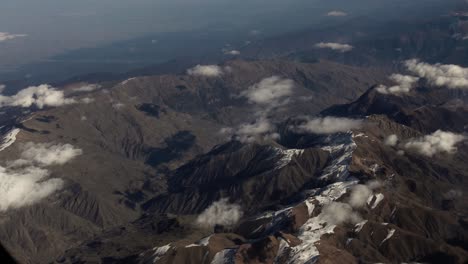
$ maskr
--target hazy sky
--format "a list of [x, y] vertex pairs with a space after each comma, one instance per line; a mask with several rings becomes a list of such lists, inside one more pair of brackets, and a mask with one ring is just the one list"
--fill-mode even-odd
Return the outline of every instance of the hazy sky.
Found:
[[45, 58], [69, 50], [84, 47], [90, 47], [119, 40], [127, 39], [155, 32], [182, 31], [200, 28], [220, 27], [247, 28], [270, 24], [273, 28], [277, 25], [303, 25], [326, 19], [325, 13], [334, 10], [341, 10], [353, 15], [363, 14], [377, 8], [381, 8], [387, 4], [396, 5], [400, 3], [410, 2], [453, 1], [448, 0], [318, 0], [0, 0], [0, 32], [25, 35], [3, 41], [0, 33], [0, 66], [15, 65]]

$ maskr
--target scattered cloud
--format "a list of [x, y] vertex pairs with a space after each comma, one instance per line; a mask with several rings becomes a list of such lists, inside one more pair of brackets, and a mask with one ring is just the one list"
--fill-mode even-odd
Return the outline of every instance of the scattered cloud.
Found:
[[96, 90], [100, 88], [100, 85], [94, 84], [86, 84], [88, 85], [84, 85], [79, 87], [73, 88], [73, 91], [80, 92], [90, 92]]
[[226, 50], [225, 49], [224, 54], [229, 55], [234, 55], [232, 56], [240, 55], [241, 53], [240, 51], [236, 50]]
[[112, 106], [115, 110], [119, 110], [125, 106], [125, 104], [118, 102], [117, 103], [113, 103]]
[[11, 40], [16, 38], [25, 37], [28, 35], [24, 34], [13, 34], [6, 32], [0, 32], [0, 42], [5, 42], [3, 41]]
[[236, 224], [242, 218], [243, 212], [240, 205], [236, 204], [232, 204], [227, 201], [229, 200], [225, 198], [215, 202], [197, 217], [196, 222], [199, 226], [208, 227], [214, 227], [215, 225], [232, 226]]
[[415, 74], [421, 78], [425, 78], [430, 84], [435, 86], [444, 87], [455, 89], [468, 89], [468, 68], [464, 68], [460, 66], [456, 65], [432, 64], [425, 63], [420, 61], [416, 59], [406, 60], [405, 65], [409, 71]]
[[237, 139], [242, 142], [246, 143], [250, 143], [254, 142], [258, 140], [262, 140], [279, 139], [280, 135], [275, 132], [276, 128], [267, 118], [261, 117], [253, 123], [249, 124], [242, 124], [235, 133]]
[[53, 165], [62, 165], [69, 161], [78, 155], [82, 154], [82, 150], [75, 148], [69, 144], [33, 143], [29, 142], [20, 147], [21, 152], [20, 159], [8, 162], [6, 167], [0, 165], [0, 211], [4, 211], [30, 205], [35, 203], [45, 198], [63, 187], [63, 180], [56, 178], [49, 178], [50, 174], [49, 170], [43, 167]]
[[95, 99], [93, 98], [87, 97], [85, 97], [81, 99], [81, 102], [85, 104], [88, 104], [94, 102]]
[[30, 142], [20, 146], [21, 153], [19, 159], [9, 163], [9, 167], [17, 167], [27, 165], [47, 166], [56, 165], [62, 165], [68, 162], [74, 158], [82, 154], [82, 150], [74, 147], [69, 144], [36, 143]]
[[390, 146], [396, 146], [398, 142], [398, 136], [394, 134], [392, 134], [385, 138], [384, 143], [385, 145]]
[[350, 198], [348, 203], [354, 208], [360, 208], [366, 205], [370, 196], [373, 195], [373, 190], [381, 186], [381, 183], [378, 181], [370, 181], [365, 185], [355, 185], [351, 190]]
[[324, 206], [320, 215], [319, 214], [319, 218], [323, 221], [327, 222], [327, 224], [336, 225], [343, 223], [350, 223], [355, 224], [361, 221], [362, 219], [358, 213], [353, 211], [353, 208], [349, 204], [337, 202], [333, 202]]
[[49, 106], [53, 107], [71, 104], [76, 102], [74, 99], [66, 98], [65, 99], [64, 92], [55, 89], [48, 85], [42, 85], [36, 86], [29, 87], [20, 91], [15, 95], [10, 96], [6, 96], [0, 95], [0, 107], [9, 106], [17, 106], [26, 108], [34, 105], [40, 109]]
[[354, 47], [348, 44], [335, 43], [329, 42], [328, 43], [320, 42], [315, 45], [316, 48], [329, 49], [335, 50], [343, 53], [351, 51], [353, 48]]
[[214, 77], [218, 77], [222, 75], [223, 73], [223, 71], [221, 67], [217, 65], [198, 65], [194, 67], [187, 70], [188, 75], [197, 76]]
[[390, 87], [384, 86], [386, 85], [381, 85], [376, 88], [377, 91], [383, 94], [395, 94], [406, 93], [410, 92], [413, 86], [419, 79], [418, 77], [415, 77], [407, 75], [396, 74], [392, 74], [389, 78], [394, 82], [398, 84]]
[[363, 121], [359, 119], [354, 119], [335, 117], [325, 117], [321, 118], [316, 118], [308, 119], [305, 123], [293, 128], [293, 129], [297, 130], [301, 132], [306, 132], [318, 134], [329, 134], [341, 132], [346, 132], [350, 130], [359, 128], [363, 125]]
[[0, 166], [0, 211], [17, 208], [30, 205], [48, 196], [63, 186], [63, 181], [60, 179], [45, 179], [50, 175], [48, 170], [36, 167], [28, 167], [23, 169], [15, 170], [10, 169]]
[[241, 93], [241, 95], [247, 98], [252, 103], [263, 105], [272, 104], [277, 104], [279, 99], [291, 95], [293, 91], [294, 86], [294, 82], [289, 79], [284, 79], [277, 76], [273, 76], [264, 79], [250, 87], [246, 90]]
[[341, 17], [349, 15], [345, 12], [337, 10], [334, 10], [329, 12], [328, 11], [327, 16], [337, 17]]
[[0, 94], [3, 93], [4, 89], [5, 91], [6, 85], [2, 84], [0, 84], [0, 85]]
[[454, 200], [459, 198], [463, 196], [463, 192], [459, 190], [452, 189], [450, 190], [443, 195], [445, 199], [447, 199]]
[[402, 146], [408, 150], [413, 150], [423, 155], [431, 157], [435, 154], [444, 152], [447, 153], [452, 153], [456, 152], [456, 144], [463, 141], [466, 138], [463, 135], [439, 130], [431, 134], [425, 136], [421, 138], [411, 139]]

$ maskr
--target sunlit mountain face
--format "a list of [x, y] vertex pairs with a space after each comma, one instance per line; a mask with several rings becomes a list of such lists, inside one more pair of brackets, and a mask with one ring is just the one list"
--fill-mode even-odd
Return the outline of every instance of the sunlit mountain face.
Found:
[[183, 0], [171, 1], [84, 1], [78, 2], [17, 0], [0, 2], [0, 258], [3, 263], [428, 263], [466, 263], [468, 259], [467, 201], [468, 119], [468, 2], [453, 0], [390, 1], [386, 0], [280, 1]]

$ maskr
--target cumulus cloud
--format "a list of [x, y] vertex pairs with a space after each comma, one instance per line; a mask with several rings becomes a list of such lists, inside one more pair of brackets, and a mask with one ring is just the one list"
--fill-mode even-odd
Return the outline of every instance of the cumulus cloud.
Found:
[[187, 70], [188, 75], [197, 76], [214, 77], [218, 77], [222, 75], [223, 73], [223, 71], [221, 67], [217, 65], [198, 65], [194, 67]]
[[16, 38], [25, 37], [28, 35], [24, 34], [13, 34], [6, 32], [0, 32], [0, 42], [5, 42], [3, 41], [11, 40]]
[[86, 84], [88, 85], [84, 85], [79, 87], [73, 88], [73, 91], [80, 92], [90, 92], [95, 90], [99, 88], [100, 88], [100, 86], [96, 84]]
[[78, 155], [82, 154], [82, 150], [75, 148], [69, 144], [34, 143], [30, 142], [20, 146], [20, 159], [8, 162], [6, 167], [0, 165], [0, 211], [28, 206], [41, 200], [63, 187], [63, 180], [55, 178], [48, 179], [50, 172], [43, 167], [53, 165], [62, 165], [69, 161]]
[[236, 50], [224, 50], [224, 54], [229, 55], [234, 55], [232, 56], [239, 55], [242, 53], [240, 51]]
[[394, 134], [392, 134], [385, 138], [384, 143], [385, 145], [390, 146], [396, 146], [398, 142], [398, 136]]
[[350, 223], [355, 224], [361, 221], [362, 219], [358, 213], [353, 211], [353, 208], [349, 204], [337, 202], [333, 202], [323, 207], [322, 211], [319, 217], [321, 220], [327, 222], [327, 224], [336, 225], [343, 223]]
[[2, 84], [0, 84], [0, 85], [0, 94], [3, 93], [4, 89], [5, 91], [6, 85]]
[[205, 227], [214, 227], [215, 225], [232, 226], [238, 223], [242, 216], [243, 212], [239, 204], [232, 204], [227, 201], [229, 200], [225, 198], [215, 202], [197, 217], [196, 222], [199, 225]]
[[322, 118], [318, 118], [308, 119], [305, 123], [293, 128], [293, 129], [297, 130], [301, 132], [306, 132], [318, 134], [329, 134], [341, 132], [346, 132], [350, 130], [360, 128], [364, 122], [362, 120], [356, 119], [343, 118], [335, 117], [324, 117]]
[[48, 106], [54, 107], [59, 106], [75, 103], [75, 99], [65, 98], [63, 91], [57, 90], [48, 85], [41, 85], [39, 86], [35, 86], [29, 87], [20, 91], [15, 95], [10, 96], [6, 96], [0, 95], [0, 107], [7, 106], [31, 107], [33, 105], [41, 109]]
[[413, 73], [422, 78], [425, 78], [431, 85], [456, 89], [468, 89], [468, 68], [466, 68], [456, 65], [433, 64], [433, 65], [427, 63], [421, 62], [415, 59], [405, 61], [405, 65], [409, 71]]
[[273, 76], [264, 79], [250, 87], [246, 90], [241, 93], [241, 95], [247, 98], [252, 103], [263, 105], [272, 104], [277, 104], [278, 100], [284, 97], [289, 96], [293, 93], [294, 83], [291, 79], [284, 79], [277, 76]]
[[385, 94], [395, 94], [406, 93], [410, 92], [413, 86], [419, 79], [420, 78], [412, 76], [406, 75], [396, 74], [392, 74], [389, 78], [398, 85], [396, 85], [389, 87], [388, 87], [384, 85], [381, 85], [376, 88], [378, 92]]
[[376, 181], [370, 181], [365, 185], [361, 185], [361, 184], [354, 186], [351, 190], [350, 198], [349, 201], [349, 205], [354, 208], [360, 208], [366, 205], [367, 202], [370, 196], [373, 195], [373, 190], [381, 186], [380, 182]]
[[262, 117], [257, 120], [253, 123], [249, 124], [242, 124], [235, 133], [238, 140], [245, 143], [251, 143], [260, 140], [279, 139], [279, 134], [274, 132], [276, 128], [268, 119]]
[[443, 131], [439, 130], [431, 134], [425, 136], [421, 138], [412, 139], [407, 142], [403, 145], [404, 149], [413, 150], [423, 155], [430, 157], [438, 153], [442, 153], [443, 152], [448, 153], [452, 153], [456, 152], [456, 144], [463, 141], [466, 137], [462, 135]]
[[74, 158], [82, 154], [82, 150], [75, 147], [69, 144], [36, 143], [30, 142], [20, 146], [21, 152], [20, 159], [14, 161], [9, 164], [9, 167], [15, 167], [27, 165], [47, 166], [54, 165], [62, 165], [68, 162]]
[[4, 211], [25, 206], [30, 205], [48, 196], [63, 186], [63, 181], [60, 179], [46, 179], [49, 175], [48, 170], [36, 167], [29, 167], [18, 170], [12, 170], [0, 166], [0, 211]]
[[354, 47], [348, 44], [337, 43], [327, 42], [329, 43], [320, 42], [315, 45], [316, 48], [329, 49], [335, 50], [343, 53], [351, 51], [353, 48]]
[[328, 11], [327, 16], [337, 17], [340, 17], [347, 16], [347, 13], [342, 11], [336, 10], [334, 10], [329, 12]]
[[86, 97], [85, 97], [81, 99], [81, 102], [85, 104], [88, 104], [94, 102], [94, 98]]

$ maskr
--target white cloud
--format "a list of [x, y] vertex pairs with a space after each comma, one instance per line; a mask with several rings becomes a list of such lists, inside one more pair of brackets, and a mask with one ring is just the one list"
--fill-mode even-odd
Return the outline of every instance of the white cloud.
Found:
[[448, 153], [452, 153], [456, 152], [456, 144], [463, 141], [466, 138], [462, 135], [439, 130], [431, 134], [425, 136], [421, 138], [412, 139], [405, 143], [403, 146], [405, 149], [417, 151], [419, 153], [430, 157], [438, 153], [442, 153], [443, 152]]
[[62, 188], [64, 181], [56, 178], [48, 179], [50, 172], [43, 166], [58, 165], [62, 165], [69, 161], [78, 155], [82, 154], [82, 150], [75, 148], [69, 144], [34, 143], [30, 142], [25, 144], [20, 147], [21, 152], [20, 159], [8, 162], [8, 167], [0, 166], [0, 211], [17, 208], [30, 205], [39, 201], [50, 195], [54, 192]]
[[308, 119], [305, 123], [293, 128], [301, 132], [308, 132], [318, 134], [329, 134], [341, 132], [346, 132], [350, 130], [360, 128], [364, 122], [362, 120], [356, 119], [343, 118], [335, 117], [324, 117], [322, 118], [318, 118]]
[[187, 70], [188, 75], [197, 76], [214, 77], [218, 77], [222, 75], [223, 73], [223, 71], [221, 67], [217, 65], [199, 65]]
[[319, 217], [321, 220], [326, 222], [331, 225], [337, 225], [343, 223], [350, 223], [354, 224], [359, 222], [362, 220], [359, 214], [353, 211], [353, 208], [349, 204], [337, 202], [333, 202], [323, 207], [322, 211]]
[[95, 90], [99, 88], [100, 88], [100, 86], [96, 84], [86, 84], [88, 85], [84, 85], [79, 87], [73, 88], [73, 91], [80, 92], [90, 92]]
[[294, 87], [294, 82], [289, 79], [284, 79], [277, 76], [273, 76], [264, 79], [250, 87], [246, 90], [241, 93], [241, 95], [247, 98], [251, 103], [262, 104], [277, 104], [279, 99], [291, 95]]
[[365, 185], [357, 185], [353, 187], [350, 197], [349, 203], [352, 207], [356, 208], [360, 208], [366, 204], [367, 200], [372, 194], [373, 193], [371, 189]]
[[392, 74], [389, 78], [394, 82], [398, 84], [390, 87], [384, 86], [386, 85], [381, 85], [376, 88], [377, 91], [384, 94], [395, 94], [406, 93], [410, 92], [413, 86], [419, 79], [418, 77], [415, 77], [407, 75], [396, 74]]
[[0, 211], [4, 211], [25, 206], [30, 205], [48, 196], [63, 186], [63, 181], [60, 179], [46, 179], [49, 175], [48, 170], [36, 167], [29, 167], [18, 170], [12, 170], [0, 166]]
[[224, 54], [229, 55], [234, 55], [232, 56], [239, 55], [242, 53], [240, 51], [236, 50], [226, 50], [225, 49]]
[[0, 95], [0, 106], [9, 106], [30, 107], [34, 105], [41, 109], [48, 106], [52, 107], [65, 105], [77, 102], [73, 99], [65, 98], [63, 91], [57, 90], [47, 85], [41, 85], [39, 86], [35, 86], [29, 87], [20, 91], [15, 95], [10, 96], [6, 96]]
[[385, 145], [390, 146], [396, 146], [398, 142], [398, 136], [394, 134], [392, 134], [385, 138], [384, 143]]
[[206, 227], [214, 227], [215, 225], [232, 226], [236, 224], [241, 218], [243, 214], [241, 207], [237, 204], [232, 204], [228, 203], [228, 199], [224, 198], [219, 200], [220, 201], [215, 202], [197, 217], [196, 222], [198, 225]]
[[327, 17], [328, 16], [338, 17], [347, 16], [347, 13], [342, 11], [336, 10], [332, 11], [331, 11], [327, 13]]
[[456, 65], [430, 64], [422, 62], [416, 59], [412, 59], [405, 62], [407, 69], [418, 76], [427, 80], [431, 85], [456, 89], [468, 89], [468, 68], [464, 68], [460, 66]]
[[9, 163], [9, 167], [17, 167], [27, 165], [47, 166], [54, 165], [62, 165], [68, 162], [74, 158], [82, 154], [82, 150], [74, 147], [69, 144], [36, 143], [30, 142], [20, 146], [21, 152], [20, 159], [14, 161]]
[[350, 198], [348, 203], [354, 208], [360, 208], [366, 205], [370, 196], [373, 195], [373, 190], [380, 187], [381, 183], [378, 181], [370, 181], [365, 185], [355, 185], [351, 190]]
[[329, 43], [320, 42], [315, 45], [316, 48], [320, 48], [325, 49], [323, 48], [335, 50], [343, 53], [346, 52], [351, 51], [353, 48], [354, 47], [348, 44], [335, 43], [327, 42]]
[[0, 94], [3, 93], [4, 89], [5, 91], [6, 85], [2, 84], [0, 84], [0, 85]]
[[261, 117], [253, 123], [249, 124], [241, 124], [235, 133], [236, 139], [244, 143], [250, 143], [254, 142], [258, 140], [268, 140], [273, 139], [271, 140], [277, 139], [280, 137], [278, 133], [274, 132], [276, 128], [269, 120], [263, 117]]
[[81, 99], [81, 102], [85, 104], [88, 104], [94, 102], [94, 98], [86, 97], [85, 97]]
[[7, 32], [0, 32], [0, 42], [4, 42], [5, 41], [10, 40], [21, 37], [25, 37], [28, 35], [22, 34], [11, 34]]
[[113, 103], [112, 106], [115, 110], [119, 110], [125, 106], [125, 104], [118, 102], [117, 103]]

